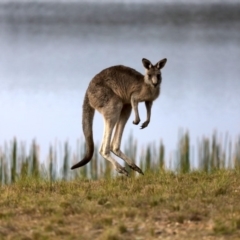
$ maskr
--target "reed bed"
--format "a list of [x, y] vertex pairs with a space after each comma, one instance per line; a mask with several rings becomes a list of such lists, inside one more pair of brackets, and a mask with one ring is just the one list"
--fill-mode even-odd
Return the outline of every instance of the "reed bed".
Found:
[[[81, 160], [84, 154], [84, 143], [77, 141], [77, 148], [74, 153], [68, 143], [61, 144], [60, 150], [55, 146], [49, 146], [49, 151], [47, 159], [40, 159], [39, 146], [34, 139], [29, 147], [15, 138], [10, 142], [0, 146], [0, 184], [4, 185], [13, 183], [20, 179], [25, 179], [29, 177], [34, 178], [47, 180], [51, 183], [58, 180], [68, 181], [80, 178], [96, 180], [103, 178], [111, 178], [117, 176], [110, 163], [103, 159], [98, 153], [98, 148], [96, 147], [93, 158], [90, 163], [85, 166], [73, 171], [69, 169], [71, 165]], [[240, 169], [240, 137], [233, 141], [226, 135], [224, 138], [215, 132], [211, 138], [205, 137], [198, 139], [197, 146], [193, 146], [190, 141], [190, 137], [188, 132], [183, 132], [179, 134], [177, 150], [172, 153], [170, 157], [166, 158], [164, 142], [160, 141], [159, 145], [154, 144], [150, 144], [143, 148], [139, 149], [137, 145], [137, 140], [130, 134], [128, 140], [125, 144], [124, 151], [127, 155], [136, 161], [143, 171], [153, 173], [165, 171], [171, 171], [177, 173], [189, 173], [195, 170], [210, 173], [222, 169]], [[138, 175], [129, 169], [127, 165], [125, 165], [133, 177]]]

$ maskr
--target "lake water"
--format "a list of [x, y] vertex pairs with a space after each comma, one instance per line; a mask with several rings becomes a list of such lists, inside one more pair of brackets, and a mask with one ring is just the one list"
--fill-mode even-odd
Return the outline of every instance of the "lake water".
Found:
[[[122, 144], [123, 148], [130, 133], [136, 138], [140, 147], [149, 143], [158, 144], [162, 138], [167, 150], [167, 158], [177, 146], [179, 129], [188, 130], [191, 138], [191, 146], [195, 146], [198, 138], [211, 135], [216, 129], [220, 135], [229, 134], [234, 141], [240, 133], [240, 4], [130, 4], [42, 3], [0, 3], [0, 107], [1, 111], [0, 126], [0, 146], [9, 141], [15, 136], [19, 140], [29, 143], [35, 138], [40, 146], [42, 160], [46, 158], [50, 142], [69, 140], [73, 149], [78, 138], [83, 140], [81, 125], [81, 109], [84, 94], [90, 80], [103, 69], [113, 65], [121, 64], [129, 66], [143, 73], [144, 71], [141, 60], [144, 56], [154, 63], [165, 57], [169, 60], [162, 72], [163, 78], [160, 98], [154, 102], [151, 122], [147, 129], [142, 130], [132, 124], [133, 114], [126, 127]], [[103, 122], [100, 115], [96, 114], [94, 122], [94, 141], [100, 144], [103, 128]], [[140, 117], [143, 122], [146, 116], [144, 104], [140, 104]]]

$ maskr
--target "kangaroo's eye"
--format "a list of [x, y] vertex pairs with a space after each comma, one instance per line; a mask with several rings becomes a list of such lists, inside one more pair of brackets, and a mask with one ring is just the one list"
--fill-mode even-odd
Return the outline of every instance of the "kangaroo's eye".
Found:
[[148, 74], [148, 78], [151, 78], [151, 74]]
[[161, 79], [161, 75], [159, 74], [157, 74], [157, 79], [160, 80]]

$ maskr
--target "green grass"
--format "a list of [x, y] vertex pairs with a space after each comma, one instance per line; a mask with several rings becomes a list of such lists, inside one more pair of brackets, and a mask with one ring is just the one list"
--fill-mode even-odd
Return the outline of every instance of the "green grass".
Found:
[[143, 176], [133, 177], [120, 177], [96, 180], [81, 179], [70, 181], [56, 181], [51, 183], [47, 180], [31, 177], [19, 180], [14, 183], [0, 187], [0, 239], [134, 239], [183, 239], [240, 239], [240, 172], [236, 170], [219, 170], [210, 174], [205, 172], [196, 172], [175, 174], [167, 171], [155, 172], [149, 172]]
[[[177, 148], [171, 158], [167, 159], [165, 155], [165, 147], [162, 140], [159, 145], [150, 144], [141, 150], [140, 160], [135, 162], [143, 169], [145, 176], [140, 176], [127, 167], [131, 177], [119, 176], [112, 168], [109, 162], [99, 158], [98, 151], [95, 151], [92, 161], [84, 167], [71, 172], [70, 167], [74, 162], [80, 161], [84, 152], [84, 144], [77, 143], [77, 152], [72, 151], [67, 141], [61, 148], [63, 152], [59, 152], [55, 146], [50, 146], [47, 159], [40, 159], [39, 146], [34, 140], [29, 148], [15, 139], [11, 142], [0, 146], [0, 239], [20, 239], [24, 240], [37, 239], [120, 239], [139, 239], [240, 239], [240, 138], [234, 142], [226, 137], [224, 141], [216, 133], [210, 138], [199, 139], [194, 151], [198, 157], [195, 161], [195, 167], [192, 159], [193, 149], [189, 133], [184, 133], [179, 136]], [[136, 140], [130, 135], [124, 151], [128, 156], [135, 160], [138, 152]], [[166, 167], [170, 161], [170, 166]]]

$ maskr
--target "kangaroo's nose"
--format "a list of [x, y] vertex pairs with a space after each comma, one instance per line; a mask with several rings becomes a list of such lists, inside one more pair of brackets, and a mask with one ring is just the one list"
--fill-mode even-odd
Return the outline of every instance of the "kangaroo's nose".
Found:
[[156, 87], [157, 87], [158, 83], [153, 83], [153, 86]]

